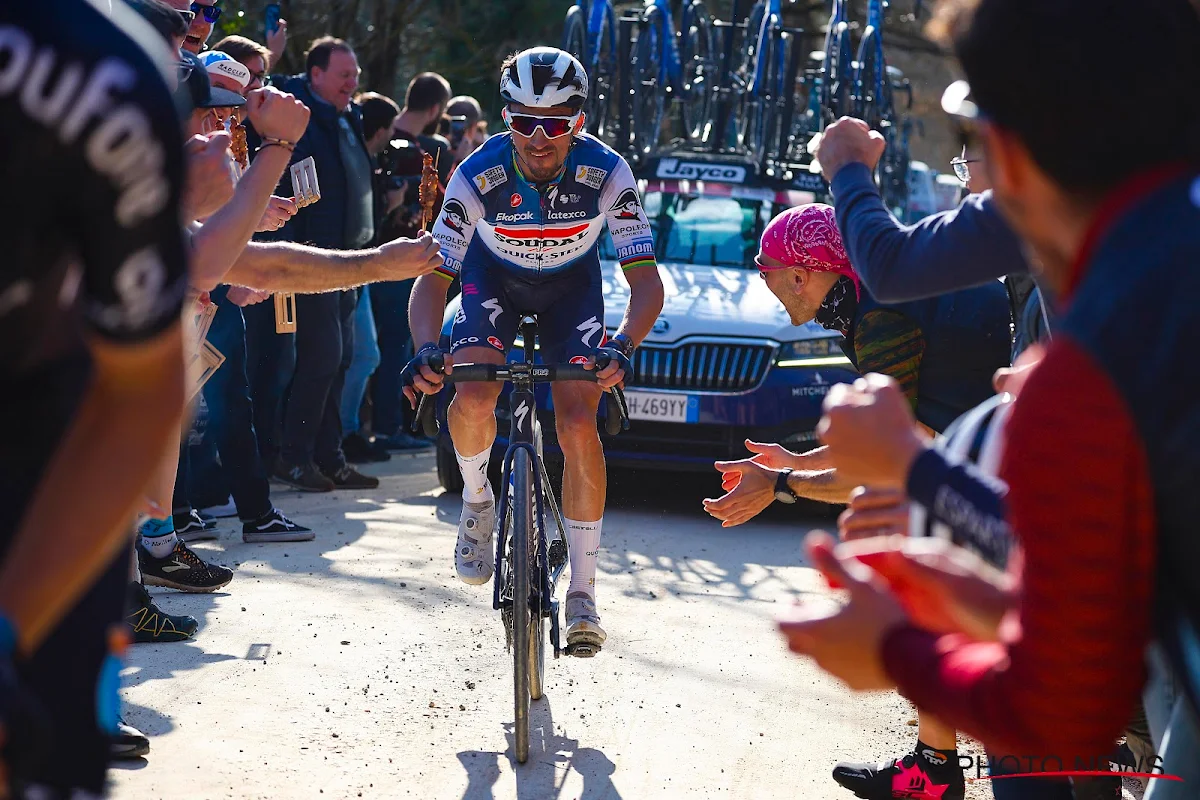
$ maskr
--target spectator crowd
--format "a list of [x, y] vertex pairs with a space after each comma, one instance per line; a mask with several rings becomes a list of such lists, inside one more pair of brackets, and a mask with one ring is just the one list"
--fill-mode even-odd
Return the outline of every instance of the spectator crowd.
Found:
[[[898, 690], [921, 710], [916, 742], [834, 768], [834, 780], [859, 797], [965, 797], [958, 730], [986, 744], [992, 774], [1061, 771], [1123, 759], [1182, 779], [1149, 781], [1154, 800], [1195, 796], [1200, 777], [1200, 551], [1194, 531], [1200, 420], [1187, 354], [1200, 340], [1200, 111], [1187, 99], [1200, 83], [1200, 18], [1189, 0], [1145, 0], [1156, 34], [1132, 40], [1111, 21], [1124, 12], [1115, 0], [947, 0], [934, 24], [966, 74], [942, 98], [964, 144], [954, 167], [967, 188], [960, 206], [906, 227], [884, 206], [874, 180], [885, 140], [860, 120], [844, 118], [826, 128], [815, 154], [834, 201], [785, 210], [764, 231], [755, 264], [796, 325], [814, 322], [843, 337], [843, 348], [863, 378], [829, 392], [817, 450], [797, 454], [770, 443], [748, 443], [752, 458], [718, 464], [724, 494], [704, 504], [725, 526], [746, 524], [770, 504], [808, 498], [847, 505], [836, 537], [816, 533], [805, 543], [809, 560], [848, 599], [833, 612], [796, 606], [779, 624], [789, 646], [857, 690]], [[233, 582], [232, 570], [202, 558], [187, 545], [215, 537], [218, 518], [237, 518], [246, 543], [310, 541], [319, 533], [293, 520], [272, 498], [272, 481], [309, 493], [376, 488], [379, 481], [354, 467], [434, 445], [413, 432], [400, 374], [414, 352], [407, 311], [414, 280], [442, 263], [436, 242], [423, 230], [418, 186], [426, 153], [437, 165], [439, 189], [489, 134], [479, 103], [432, 71], [413, 76], [402, 99], [362, 90], [354, 44], [327, 35], [310, 43], [299, 75], [275, 72], [288, 36], [284, 19], [263, 43], [237, 35], [210, 42], [220, 0], [112, 0], [110, 21], [83, 0], [61, 0], [134, 38], [152, 36], [177, 74], [152, 111], [179, 121], [164, 163], [174, 170], [185, 257], [160, 280], [137, 284], [168, 311], [183, 312], [188, 397], [160, 396], [158, 429], [146, 422], [144, 449], [166, 450], [129, 461], [129, 479], [146, 485], [133, 546], [116, 505], [97, 518], [121, 530], [106, 544], [78, 545], [80, 569], [57, 604], [12, 599], [16, 581], [1, 584], [0, 653], [55, 651], [58, 622], [99, 607], [97, 575], [110, 576], [132, 642], [180, 642], [198, 635], [198, 622], [150, 598], [146, 585], [209, 593]], [[10, 775], [32, 784], [102, 793], [106, 759], [144, 756], [150, 740], [121, 721], [113, 700], [110, 723], [79, 722], [54, 746], [86, 753], [94, 740], [105, 741], [105, 754], [23, 772], [25, 753], [9, 748]], [[1120, 780], [1079, 775], [993, 780], [996, 798], [1119, 798]], [[1114, 125], [1133, 107], [1155, 111], [1153, 128], [1132, 139]], [[94, 678], [120, 648], [106, 639], [72, 668]], [[91, 703], [83, 679], [61, 693], [63, 707]], [[35, 499], [24, 519], [52, 520], [56, 510]], [[3, 575], [20, 575], [22, 550], [12, 548]], [[165, 324], [138, 334], [148, 343], [163, 335]], [[12, 63], [0, 61], [0, 100]], [[92, 351], [101, 375], [108, 356]], [[1115, 73], [1108, 59], [1127, 53]], [[0, 720], [21, 718], [15, 705]]]

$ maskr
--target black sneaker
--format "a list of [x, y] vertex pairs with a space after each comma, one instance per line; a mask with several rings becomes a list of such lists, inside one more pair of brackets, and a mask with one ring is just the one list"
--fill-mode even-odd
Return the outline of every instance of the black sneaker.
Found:
[[190, 615], [169, 615], [155, 605], [141, 582], [131, 582], [128, 589], [125, 622], [133, 628], [133, 641], [139, 643], [166, 643], [184, 641], [194, 636], [198, 628], [198, 621]]
[[434, 446], [434, 442], [428, 439], [415, 437], [402, 430], [391, 436], [387, 437], [376, 437], [376, 443], [380, 444], [391, 451], [420, 450], [428, 449]]
[[172, 514], [176, 533], [181, 540], [188, 542], [217, 539], [218, 535], [214, 530], [217, 524], [215, 518], [210, 516], [206, 521], [196, 509], [190, 509], [185, 513]]
[[247, 543], [290, 542], [309, 541], [315, 539], [315, 534], [308, 528], [295, 523], [282, 514], [278, 509], [273, 508], [270, 512], [257, 520], [245, 522], [243, 528], [243, 541]]
[[139, 758], [149, 753], [150, 747], [149, 739], [137, 729], [129, 725], [122, 719], [118, 718], [117, 731], [110, 739], [110, 757], [117, 760]]
[[371, 489], [378, 488], [380, 482], [378, 478], [360, 473], [346, 464], [339, 469], [331, 473], [324, 474], [338, 489]]
[[232, 580], [233, 572], [225, 567], [204, 562], [181, 541], [177, 541], [174, 550], [167, 556], [160, 559], [153, 556], [142, 547], [137, 548], [139, 567], [146, 585], [163, 586], [189, 592], [212, 592], [225, 586]]
[[342, 449], [348, 462], [357, 464], [386, 462], [390, 460], [391, 456], [387, 449], [379, 442], [371, 442], [360, 434], [354, 433], [345, 438], [342, 443]]
[[[844, 762], [837, 764], [833, 772], [834, 780], [860, 798], [871, 800], [879, 798], [915, 798], [919, 800], [965, 800], [965, 778], [957, 764], [946, 763], [935, 766], [913, 752], [901, 758], [879, 764]], [[930, 751], [934, 757], [945, 759], [934, 751]]]
[[274, 475], [276, 479], [296, 489], [309, 492], [329, 492], [335, 488], [335, 483], [327, 477], [311, 462], [305, 465], [294, 465], [286, 463], [281, 459], [276, 468]]

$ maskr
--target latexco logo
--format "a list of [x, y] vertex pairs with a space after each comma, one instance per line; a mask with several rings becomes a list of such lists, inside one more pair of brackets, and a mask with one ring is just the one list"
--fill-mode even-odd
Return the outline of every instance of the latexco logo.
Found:
[[678, 159], [671, 158], [660, 160], [656, 175], [660, 178], [683, 180], [703, 180], [715, 182], [736, 183], [743, 183], [746, 178], [746, 168], [742, 166], [723, 164], [710, 164], [695, 162], [685, 162]]

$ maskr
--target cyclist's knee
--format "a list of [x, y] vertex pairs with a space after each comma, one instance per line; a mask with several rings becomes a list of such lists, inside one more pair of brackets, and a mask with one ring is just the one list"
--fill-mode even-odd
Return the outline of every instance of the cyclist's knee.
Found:
[[564, 451], [572, 451], [591, 446], [599, 446], [599, 438], [595, 409], [583, 404], [573, 404], [565, 408], [556, 403], [555, 412], [556, 428], [559, 441]]
[[455, 396], [453, 402], [456, 411], [464, 415], [466, 419], [472, 421], [494, 417], [495, 407], [503, 384], [497, 383], [479, 383], [471, 382], [455, 386]]

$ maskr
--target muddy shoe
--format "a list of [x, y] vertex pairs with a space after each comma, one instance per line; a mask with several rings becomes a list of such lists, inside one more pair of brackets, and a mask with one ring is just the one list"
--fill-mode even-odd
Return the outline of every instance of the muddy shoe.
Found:
[[602, 647], [606, 639], [606, 634], [601, 626], [594, 599], [585, 592], [575, 592], [567, 595], [566, 603], [567, 641], [568, 648], [577, 656], [588, 657], [595, 655]]

